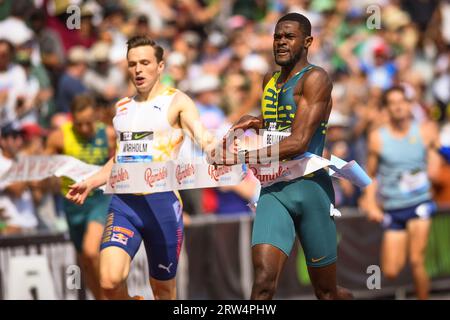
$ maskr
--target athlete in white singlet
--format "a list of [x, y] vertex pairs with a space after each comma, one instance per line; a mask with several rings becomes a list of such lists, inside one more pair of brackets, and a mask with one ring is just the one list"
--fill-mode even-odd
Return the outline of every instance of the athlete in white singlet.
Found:
[[[72, 185], [67, 198], [80, 205], [92, 190], [106, 183], [114, 162], [118, 163], [167, 161], [176, 158], [183, 141], [182, 128], [204, 150], [209, 146], [214, 146], [213, 136], [207, 132], [200, 123], [198, 112], [192, 100], [178, 89], [164, 87], [160, 82], [160, 76], [164, 68], [163, 49], [152, 40], [146, 37], [136, 37], [129, 40], [127, 57], [129, 74], [137, 91], [136, 97], [123, 99], [117, 103], [117, 109], [113, 122], [117, 135], [117, 144], [116, 155], [97, 173], [83, 182]], [[130, 268], [130, 263], [143, 240], [149, 263], [150, 282], [155, 299], [176, 299], [175, 277], [183, 235], [182, 206], [177, 194], [171, 191], [147, 194], [115, 194], [112, 199], [101, 246], [100, 263], [100, 275], [101, 285], [108, 299], [129, 299], [126, 281]]]

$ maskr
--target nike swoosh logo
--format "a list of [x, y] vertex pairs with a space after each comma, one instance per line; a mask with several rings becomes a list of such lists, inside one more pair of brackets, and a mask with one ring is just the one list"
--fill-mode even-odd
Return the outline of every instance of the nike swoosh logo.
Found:
[[288, 87], [288, 88], [282, 90], [283, 94], [284, 93], [292, 87]]
[[315, 263], [320, 261], [324, 259], [325, 258], [327, 257], [325, 256], [322, 257], [317, 259], [312, 258], [312, 260], [311, 258], [312, 263]]
[[145, 133], [141, 134], [135, 134], [134, 139], [135, 140], [139, 140], [151, 134], [149, 133]]
[[282, 131], [291, 127], [290, 125], [284, 127], [280, 127], [276, 130], [278, 131]]

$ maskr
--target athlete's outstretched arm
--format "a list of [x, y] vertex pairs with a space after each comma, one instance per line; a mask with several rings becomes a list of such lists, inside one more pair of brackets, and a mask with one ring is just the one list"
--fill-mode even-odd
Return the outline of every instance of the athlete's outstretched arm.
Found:
[[115, 156], [113, 156], [100, 170], [90, 177], [83, 181], [74, 184], [69, 186], [69, 190], [66, 196], [67, 199], [77, 204], [82, 205], [87, 197], [91, 191], [105, 184], [109, 177], [113, 166], [115, 161]]
[[182, 92], [178, 92], [173, 103], [180, 111], [180, 125], [183, 130], [185, 130], [188, 135], [194, 142], [198, 144], [203, 151], [207, 151], [213, 148], [216, 142], [215, 136], [205, 128], [201, 122], [199, 113], [197, 108], [191, 98]]
[[45, 150], [44, 149], [44, 154], [49, 155], [59, 154], [62, 153], [63, 145], [63, 140], [64, 138], [63, 133], [61, 129], [52, 132], [48, 137]]
[[378, 186], [376, 178], [378, 170], [379, 160], [379, 156], [381, 148], [381, 139], [377, 130], [373, 130], [369, 135], [368, 144], [367, 168], [368, 175], [372, 178], [372, 183], [365, 188], [363, 195], [359, 201], [359, 205], [361, 210], [366, 213], [369, 220], [375, 222], [382, 222], [384, 214], [382, 210], [378, 204], [376, 198], [377, 188]]

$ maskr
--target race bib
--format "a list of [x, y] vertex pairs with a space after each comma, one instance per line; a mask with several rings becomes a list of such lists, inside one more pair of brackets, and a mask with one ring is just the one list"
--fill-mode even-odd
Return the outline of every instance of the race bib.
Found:
[[263, 145], [264, 147], [279, 143], [281, 141], [287, 137], [292, 133], [288, 132], [270, 131], [266, 130], [263, 134]]
[[400, 189], [403, 193], [408, 194], [419, 191], [426, 190], [429, 186], [429, 184], [426, 172], [422, 171], [417, 171], [419, 172], [406, 172], [402, 174], [400, 180], [399, 185]]
[[153, 147], [153, 132], [148, 131], [144, 132], [120, 132], [119, 148], [117, 151], [117, 163], [148, 162], [152, 161]]

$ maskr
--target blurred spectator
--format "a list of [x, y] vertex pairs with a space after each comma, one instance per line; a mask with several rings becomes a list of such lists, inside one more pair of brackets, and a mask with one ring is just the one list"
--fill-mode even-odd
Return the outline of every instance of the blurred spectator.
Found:
[[166, 68], [167, 72], [163, 76], [163, 82], [168, 85], [173, 86], [183, 91], [189, 91], [189, 82], [187, 78], [187, 68], [188, 64], [186, 56], [182, 53], [174, 51], [169, 54], [166, 60]]
[[56, 100], [58, 112], [70, 112], [70, 106], [74, 98], [74, 97], [87, 91], [85, 86], [82, 81], [86, 71], [88, 59], [88, 52], [82, 47], [79, 46], [71, 48], [68, 55], [68, 63], [65, 71], [58, 83], [58, 90]]
[[438, 56], [437, 61], [435, 67], [435, 76], [434, 80], [431, 85], [431, 89], [436, 102], [436, 105], [434, 118], [437, 120], [442, 122], [450, 113], [450, 49], [450, 45], [447, 45], [446, 51], [442, 52], [442, 54]]
[[[351, 146], [347, 143], [350, 131], [349, 131], [351, 122], [349, 117], [337, 111], [333, 111], [331, 112], [327, 127], [327, 136], [324, 154], [328, 158], [332, 155], [336, 156], [346, 161], [349, 161], [355, 158], [353, 154]], [[341, 179], [332, 179], [332, 181], [335, 193], [335, 206], [355, 206], [357, 203], [357, 197], [359, 193], [356, 187], [352, 183], [347, 180]]]
[[16, 52], [16, 60], [24, 69], [26, 73], [27, 79], [25, 84], [27, 89], [23, 94], [18, 97], [22, 102], [16, 106], [16, 115], [18, 120], [22, 123], [45, 123], [48, 121], [50, 113], [49, 106], [50, 100], [53, 96], [53, 92], [48, 75], [45, 68], [40, 65], [33, 65], [31, 56], [32, 52], [32, 47], [23, 47]]
[[11, 15], [4, 20], [0, 22], [0, 39], [5, 39], [11, 42], [15, 46], [21, 45], [33, 37], [33, 31], [27, 26], [26, 21], [28, 19], [32, 9], [33, 9], [33, 2], [30, 0], [13, 0], [11, 10]]
[[[49, 178], [44, 180], [29, 183], [31, 191], [36, 214], [41, 223], [41, 228], [44, 229], [56, 231], [60, 231], [61, 222], [64, 222], [63, 217], [59, 217], [56, 209], [56, 205], [54, 196], [59, 190], [59, 182], [57, 178]], [[21, 130], [23, 134], [23, 139], [24, 143], [21, 152], [23, 156], [41, 155], [44, 153], [45, 145], [44, 137], [47, 137], [48, 132], [37, 124], [30, 123], [22, 125]]]
[[89, 54], [90, 56], [91, 68], [88, 68], [83, 78], [83, 82], [87, 88], [108, 104], [111, 104], [125, 93], [123, 89], [126, 87], [126, 79], [124, 73], [118, 68], [110, 64], [108, 55], [110, 47], [106, 42], [97, 42], [90, 50]]
[[88, 4], [84, 4], [81, 8], [80, 27], [78, 31], [78, 41], [77, 45], [80, 45], [84, 47], [89, 48], [97, 41], [97, 31], [93, 23], [94, 13], [92, 7]]
[[140, 16], [136, 17], [135, 28], [134, 35], [137, 36], [148, 36], [152, 38], [156, 38], [158, 36], [157, 35], [153, 33], [150, 24], [148, 17], [145, 15], [138, 15]]
[[132, 29], [127, 21], [127, 13], [123, 7], [117, 3], [110, 2], [104, 7], [103, 16], [103, 20], [100, 28], [104, 31], [103, 41], [107, 41], [111, 44], [109, 58], [112, 63], [116, 63], [126, 58], [126, 47], [127, 38], [132, 34]]
[[58, 69], [62, 67], [65, 61], [64, 54], [64, 50], [62, 42], [60, 36], [57, 32], [46, 26], [46, 15], [44, 9], [38, 9], [31, 14], [30, 21], [30, 25], [35, 34], [34, 41], [36, 41], [39, 48], [40, 57], [42, 61], [43, 65], [52, 70]]
[[26, 91], [25, 85], [27, 81], [27, 77], [23, 67], [12, 62], [14, 55], [14, 46], [8, 41], [0, 38], [0, 125], [4, 125], [13, 121], [16, 120], [16, 106], [23, 103], [23, 99], [20, 98]]
[[[11, 184], [4, 188], [0, 188], [0, 210], [2, 208], [0, 220], [4, 221], [5, 226], [2, 232], [8, 234], [35, 230], [38, 225], [38, 220], [35, 214], [33, 199], [29, 183], [20, 182]], [[0, 140], [0, 157], [12, 160], [17, 159], [24, 143], [23, 137], [24, 133], [18, 124], [14, 122], [1, 127]]]
[[244, 72], [231, 72], [227, 73], [224, 79], [223, 93], [222, 100], [222, 104], [225, 112], [229, 117], [229, 122], [233, 123], [235, 118], [237, 118], [241, 115], [242, 109], [242, 104], [248, 96], [248, 93], [250, 89], [250, 81]]
[[231, 57], [231, 49], [225, 49], [225, 45], [227, 44], [227, 40], [225, 36], [221, 33], [217, 31], [212, 31], [208, 36], [205, 42], [201, 51], [200, 63], [203, 67], [204, 72], [213, 74], [218, 75], [222, 73], [228, 64]]
[[211, 75], [202, 75], [191, 84], [190, 90], [194, 97], [194, 101], [199, 111], [201, 122], [205, 125], [207, 129], [215, 131], [220, 129], [224, 123], [225, 119], [225, 115], [223, 111], [220, 107], [220, 81], [218, 77]]

